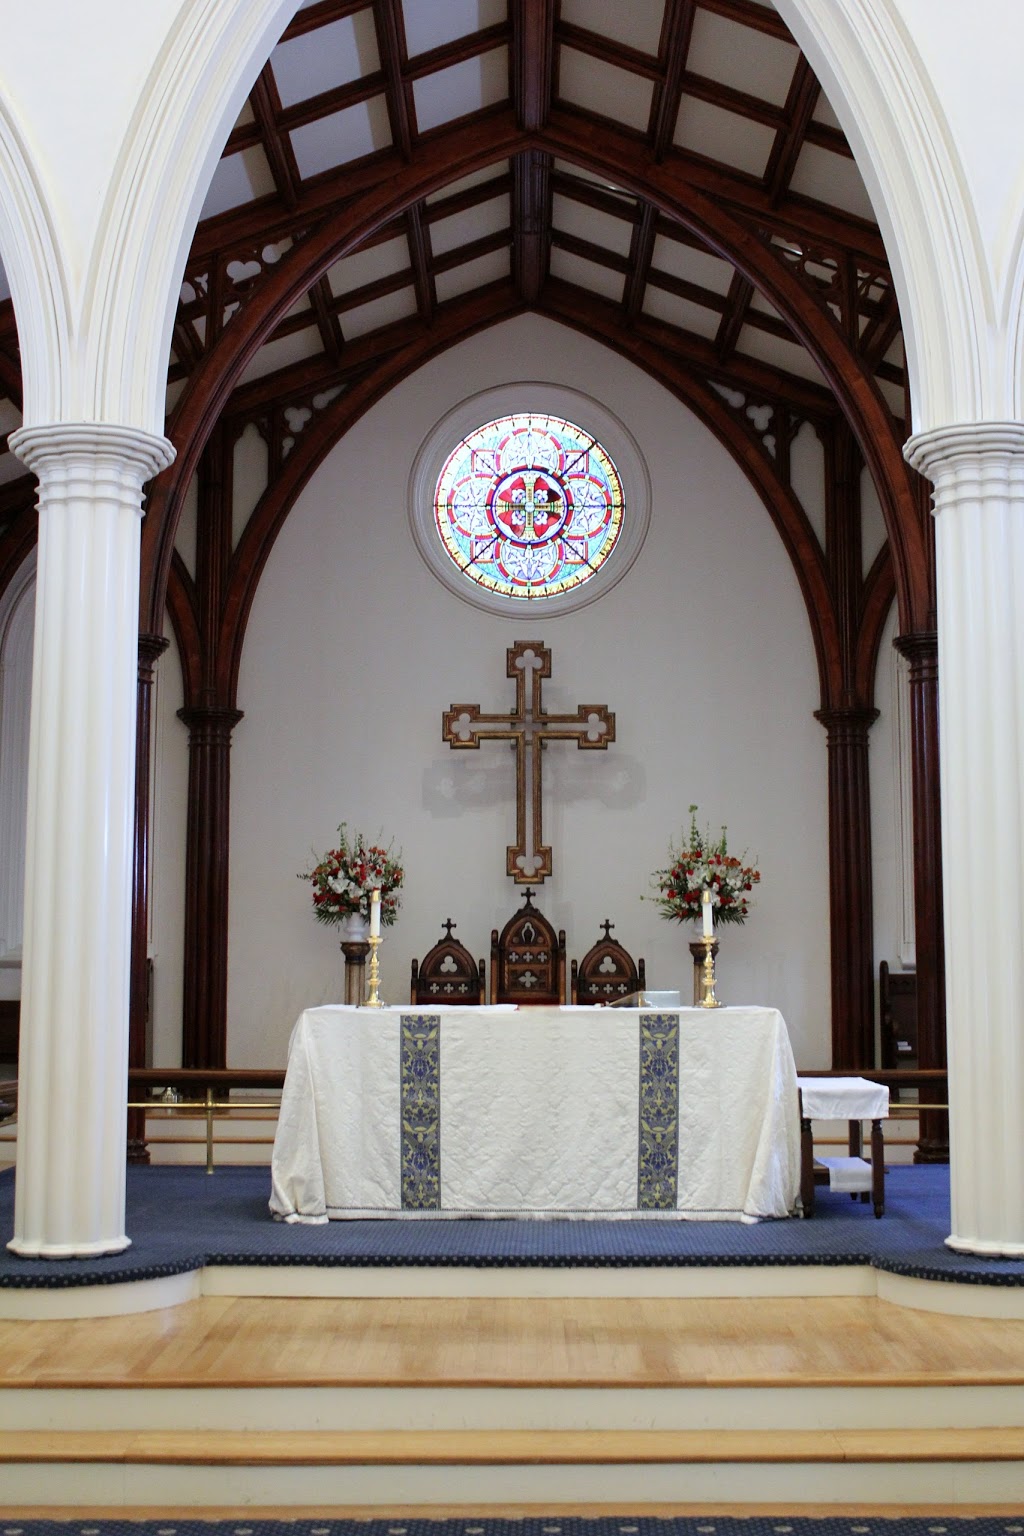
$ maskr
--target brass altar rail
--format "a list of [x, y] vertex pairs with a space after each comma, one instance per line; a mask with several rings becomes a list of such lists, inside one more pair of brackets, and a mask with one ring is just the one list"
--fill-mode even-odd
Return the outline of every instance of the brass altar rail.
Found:
[[[231, 1091], [250, 1089], [272, 1091], [283, 1088], [285, 1073], [283, 1069], [131, 1068], [128, 1074], [129, 1094], [171, 1089], [198, 1096], [166, 1101], [158, 1097], [131, 1097], [125, 1108], [149, 1113], [200, 1114], [205, 1118], [206, 1173], [214, 1173], [214, 1119], [225, 1113], [246, 1114], [255, 1111], [277, 1111], [281, 1107], [278, 1099], [231, 1100]], [[860, 1076], [893, 1088], [926, 1089], [944, 1088], [948, 1077], [945, 1069], [847, 1069], [801, 1070], [801, 1075], [825, 1077]], [[17, 1078], [0, 1082], [0, 1123], [17, 1115]], [[890, 1110], [890, 1118], [914, 1118], [921, 1110], [946, 1110], [947, 1102], [914, 1102], [895, 1103]]]

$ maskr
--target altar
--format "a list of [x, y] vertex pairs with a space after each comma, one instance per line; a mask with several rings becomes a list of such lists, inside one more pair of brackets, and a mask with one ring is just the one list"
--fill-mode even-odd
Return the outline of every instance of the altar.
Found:
[[323, 1223], [331, 1219], [485, 1217], [669, 1218], [748, 1221], [790, 1215], [797, 1205], [800, 1174], [800, 1132], [795, 1067], [786, 1026], [778, 1010], [756, 1007], [652, 1009], [451, 1007], [378, 1009], [326, 1006], [304, 1011], [293, 1029], [272, 1164], [271, 1213], [285, 1222]]

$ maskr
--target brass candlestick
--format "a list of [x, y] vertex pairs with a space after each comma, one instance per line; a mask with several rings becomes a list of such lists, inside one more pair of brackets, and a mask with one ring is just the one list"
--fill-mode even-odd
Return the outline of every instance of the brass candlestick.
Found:
[[381, 941], [381, 937], [371, 935], [368, 941], [370, 947], [369, 952], [368, 979], [369, 993], [364, 1006], [372, 1008], [380, 1008], [385, 1006], [379, 995], [379, 962], [378, 951]]
[[714, 944], [714, 935], [705, 935], [703, 939], [705, 950], [703, 965], [703, 994], [700, 1004], [701, 1008], [717, 1008], [722, 1006], [715, 996], [715, 972], [713, 948]]

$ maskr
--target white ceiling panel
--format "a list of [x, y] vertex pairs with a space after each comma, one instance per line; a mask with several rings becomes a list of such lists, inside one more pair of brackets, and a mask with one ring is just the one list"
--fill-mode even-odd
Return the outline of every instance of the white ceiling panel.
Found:
[[792, 191], [838, 207], [855, 215], [874, 221], [874, 212], [859, 172], [853, 160], [805, 142], [800, 155], [790, 185]]
[[378, 71], [380, 64], [372, 11], [366, 10], [278, 44], [271, 57], [272, 68], [282, 104], [287, 107]]
[[304, 361], [322, 352], [322, 340], [316, 327], [311, 327], [266, 344], [258, 351], [244, 372], [240, 380], [242, 384], [261, 377], [285, 367]]
[[641, 131], [647, 130], [653, 89], [652, 83], [624, 70], [568, 47], [562, 47], [558, 95], [563, 100]]
[[827, 388], [827, 383], [808, 352], [796, 342], [790, 343], [748, 325], [743, 328], [737, 349], [740, 355], [760, 360], [796, 376], [810, 380]]
[[727, 262], [707, 251], [697, 249], [680, 241], [658, 236], [655, 242], [652, 265], [654, 269], [699, 285], [723, 296], [727, 293], [734, 274], [734, 268]]
[[456, 215], [430, 223], [429, 230], [431, 248], [434, 255], [441, 255], [460, 246], [503, 230], [507, 230], [510, 222], [509, 200], [507, 194], [478, 205], [471, 207]]
[[685, 97], [676, 125], [674, 143], [715, 161], [759, 177], [763, 176], [775, 137], [773, 130], [765, 125], [756, 123], [701, 100]]
[[403, 235], [359, 250], [344, 258], [329, 269], [328, 278], [332, 293], [337, 296], [359, 289], [382, 277], [394, 275], [407, 270], [411, 264], [407, 241]]
[[509, 162], [504, 160], [452, 182], [426, 198], [427, 205], [436, 203], [465, 190], [469, 190], [482, 185], [509, 171]]
[[426, 132], [471, 112], [506, 100], [508, 96], [508, 57], [506, 48], [497, 48], [446, 69], [436, 71], [413, 82], [413, 92], [417, 124], [420, 132]]
[[588, 241], [618, 255], [628, 255], [631, 245], [632, 227], [629, 222], [611, 216], [575, 200], [556, 195], [553, 201], [553, 228]]
[[223, 158], [218, 162], [202, 208], [201, 218], [208, 218], [237, 207], [274, 192], [275, 186], [268, 162], [262, 148], [256, 146]]
[[507, 20], [508, 14], [507, 0], [402, 0], [407, 52], [412, 57], [467, 35]]
[[780, 107], [785, 103], [799, 55], [796, 46], [732, 22], [718, 15], [698, 8], [696, 15], [687, 62], [688, 70]]
[[410, 287], [385, 296], [345, 313], [340, 317], [342, 330], [346, 340], [351, 340], [413, 315], [416, 311], [415, 291]]
[[622, 301], [625, 280], [622, 274], [583, 259], [571, 253], [556, 248], [552, 250], [550, 268], [552, 276], [589, 290], [618, 303]]
[[652, 56], [657, 56], [665, 7], [663, 0], [599, 0], [561, 0], [561, 20], [606, 36]]
[[705, 339], [712, 340], [716, 335], [721, 317], [717, 312], [649, 285], [645, 293], [643, 309], [645, 314]]
[[435, 284], [438, 300], [443, 303], [486, 284], [508, 278], [510, 273], [510, 255], [507, 249], [493, 252], [445, 272], [437, 274]]
[[380, 96], [292, 130], [290, 137], [299, 171], [305, 179], [390, 146], [392, 142], [385, 98]]

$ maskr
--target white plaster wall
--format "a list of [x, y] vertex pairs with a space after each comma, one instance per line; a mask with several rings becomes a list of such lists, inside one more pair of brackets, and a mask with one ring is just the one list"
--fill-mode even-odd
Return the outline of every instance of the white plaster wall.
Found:
[[[768, 515], [722, 447], [662, 389], [615, 355], [537, 317], [524, 317], [455, 348], [402, 385], [355, 426], [306, 487], [275, 546], [254, 605], [241, 670], [233, 758], [228, 1040], [231, 1065], [283, 1065], [290, 1026], [303, 1006], [340, 998], [343, 970], [336, 932], [316, 925], [298, 871], [333, 841], [337, 822], [397, 840], [408, 872], [402, 910], [381, 951], [384, 996], [406, 999], [410, 960], [433, 944], [447, 915], [475, 954], [487, 956], [490, 931], [521, 904], [521, 893], [504, 874], [505, 848], [515, 829], [513, 754], [501, 745], [456, 755], [440, 743], [441, 711], [455, 700], [509, 708], [513, 684], [504, 678], [505, 647], [515, 639], [539, 637], [553, 649], [554, 673], [545, 695], [552, 710], [598, 700], [617, 711], [618, 742], [605, 755], [552, 746], [545, 763], [546, 832], [556, 867], [537, 903], [567, 934], [570, 955], [582, 956], [607, 915], [627, 948], [646, 956], [649, 986], [691, 988], [688, 935], [641, 900], [694, 801], [710, 823], [728, 822], [732, 847], [756, 852], [764, 878], [748, 925], [723, 931], [719, 993], [728, 1001], [769, 1003], [784, 1010], [801, 1065], [827, 1065], [829, 1029], [826, 758], [812, 645], [798, 586]], [[598, 603], [557, 620], [494, 618], [454, 598], [423, 567], [407, 528], [406, 483], [417, 448], [436, 419], [469, 394], [517, 377], [573, 384], [598, 395], [635, 435], [652, 473], [653, 515], [646, 547], [627, 577]]]

